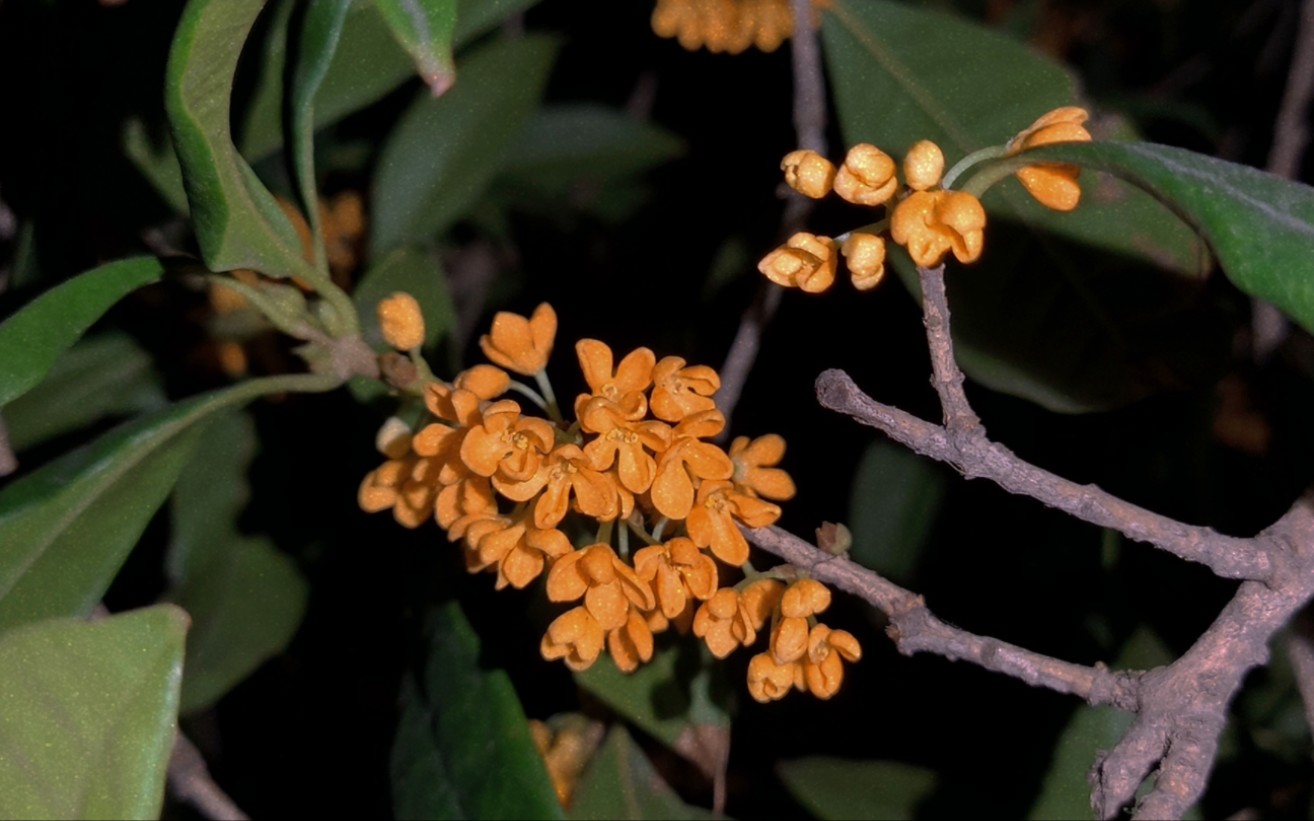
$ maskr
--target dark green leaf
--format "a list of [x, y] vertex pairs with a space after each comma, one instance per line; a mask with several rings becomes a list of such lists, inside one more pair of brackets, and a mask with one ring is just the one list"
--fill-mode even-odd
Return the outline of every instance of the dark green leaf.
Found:
[[455, 81], [455, 69], [452, 59], [452, 40], [457, 18], [457, 0], [375, 0], [375, 4], [396, 40], [412, 58], [417, 72], [435, 97], [443, 95]]
[[556, 50], [555, 41], [536, 35], [519, 39], [495, 41], [463, 58], [460, 68], [463, 79], [449, 92], [437, 100], [426, 94], [414, 102], [383, 146], [372, 195], [372, 250], [377, 255], [411, 242], [427, 243], [456, 220], [477, 198], [500, 167], [537, 106]]
[[686, 804], [661, 777], [621, 725], [616, 725], [610, 731], [606, 741], [595, 755], [572, 797], [569, 816], [573, 819], [688, 819], [705, 819], [719, 817], [709, 811]]
[[544, 764], [533, 743], [524, 713], [508, 677], [502, 670], [481, 667], [479, 639], [456, 604], [450, 603], [434, 614], [429, 623], [428, 656], [422, 674], [408, 676], [403, 684], [402, 715], [393, 747], [391, 762], [394, 816], [401, 818], [563, 818], [562, 812]]
[[166, 769], [174, 741], [187, 615], [176, 608], [165, 605], [115, 616], [93, 623], [70, 619], [49, 620], [0, 635], [0, 693], [4, 694], [4, 709], [0, 711], [0, 818], [158, 818], [162, 806]]
[[883, 819], [905, 819], [913, 817], [919, 804], [936, 789], [938, 776], [934, 771], [927, 768], [891, 761], [869, 761], [819, 757], [810, 757], [782, 762], [778, 768], [781, 778], [794, 797], [820, 819], [878, 818]]
[[215, 412], [272, 391], [330, 389], [335, 381], [316, 374], [254, 380], [195, 398], [113, 430], [92, 443], [8, 484], [0, 494], [0, 591], [0, 630], [48, 617], [87, 614], [99, 600], [138, 537], [173, 486], [201, 432], [198, 424]]
[[858, 466], [852, 485], [848, 525], [853, 536], [852, 559], [897, 581], [907, 582], [913, 578], [923, 548], [935, 523], [947, 486], [947, 478], [940, 465], [886, 440], [879, 440], [869, 446]]
[[619, 714], [708, 772], [713, 772], [728, 749], [730, 719], [719, 698], [722, 694], [718, 689], [724, 669], [713, 662], [701, 643], [695, 644], [686, 642], [657, 652], [651, 661], [629, 674], [621, 673], [609, 659], [602, 659], [586, 670], [575, 674], [576, 681]]
[[[1099, 751], [1112, 749], [1132, 721], [1133, 716], [1110, 707], [1079, 705], [1056, 743], [1053, 756], [1038, 797], [1027, 815], [1031, 818], [1092, 818], [1091, 791], [1088, 774]], [[1149, 669], [1172, 661], [1171, 655], [1152, 633], [1144, 628], [1134, 633], [1124, 646], [1115, 666], [1120, 669]]]
[[294, 229], [276, 201], [233, 145], [230, 124], [230, 100], [238, 59], [252, 27], [266, 0], [190, 0], [179, 24], [169, 58], [166, 85], [166, 106], [191, 210], [192, 219], [204, 261], [215, 272], [247, 267], [275, 277], [300, 275], [314, 282], [321, 277], [301, 258], [301, 244]]
[[[1208, 379], [1226, 354], [1226, 331], [1200, 303], [1204, 300], [1196, 276], [1204, 265], [1202, 245], [1171, 212], [1134, 187], [1111, 180], [1087, 183], [1083, 205], [1073, 214], [1056, 213], [1037, 204], [1011, 180], [990, 190], [984, 200], [990, 220], [982, 259], [968, 270], [951, 262], [950, 295], [959, 360], [970, 377], [990, 387], [1066, 412], [1104, 409]], [[840, 0], [825, 19], [825, 41], [840, 119], [847, 143], [872, 142], [898, 155], [920, 138], [940, 143], [951, 164], [972, 150], [1003, 143], [1047, 110], [1075, 102], [1074, 82], [1061, 67], [1006, 37], [943, 14], [879, 0], [859, 4]], [[911, 263], [900, 248], [891, 258], [906, 285], [916, 281]]]
[[[339, 43], [316, 99], [314, 122], [317, 130], [369, 105], [414, 76], [414, 66], [409, 57], [397, 44], [373, 0], [352, 0]], [[283, 55], [279, 31], [271, 32], [271, 49], [261, 66], [256, 95], [257, 101], [245, 118], [239, 143], [244, 154], [254, 160], [268, 156], [283, 144], [283, 133], [279, 103], [283, 81]], [[454, 42], [458, 47], [512, 14], [534, 4], [538, 0], [460, 0]]]
[[1314, 279], [1305, 273], [1314, 247], [1314, 188], [1255, 169], [1172, 147], [1145, 143], [1092, 143], [1049, 146], [1034, 156], [1059, 159], [1113, 174], [1153, 194], [1199, 231], [1217, 257], [1225, 274], [1243, 291], [1271, 302], [1292, 317], [1307, 330], [1314, 331]]
[[115, 332], [84, 339], [63, 354], [37, 386], [5, 407], [4, 414], [11, 446], [19, 452], [57, 436], [71, 432], [105, 418], [156, 410], [164, 406], [166, 398], [149, 354], [125, 334]]
[[166, 597], [186, 609], [195, 625], [188, 640], [181, 710], [190, 713], [210, 705], [262, 663], [285, 647], [303, 618], [307, 587], [292, 561], [277, 550], [268, 538], [242, 536], [236, 523], [250, 495], [246, 471], [255, 452], [256, 435], [250, 416], [230, 410], [211, 423], [177, 483], [172, 502], [173, 540], [165, 563], [173, 586]]
[[159, 279], [164, 270], [155, 258], [137, 257], [107, 264], [82, 274], [44, 293], [0, 324], [0, 408], [38, 384], [63, 352], [70, 348], [95, 321], [117, 301], [140, 286]]
[[169, 598], [190, 613], [196, 627], [187, 643], [186, 666], [181, 705], [182, 712], [192, 712], [208, 707], [249, 675], [267, 659], [283, 651], [300, 625], [308, 596], [307, 585], [293, 562], [266, 538], [234, 538], [226, 543], [223, 559], [209, 563], [169, 594]]
[[186, 193], [182, 179], [182, 171], [170, 141], [166, 137], [158, 147], [152, 141], [142, 120], [134, 118], [127, 121], [123, 133], [123, 148], [126, 155], [166, 203], [180, 214], [186, 215], [189, 211]]
[[351, 0], [314, 0], [308, 7], [303, 21], [297, 60], [292, 81], [290, 116], [292, 162], [303, 209], [307, 215], [314, 239], [315, 264], [322, 270], [327, 266], [319, 210], [314, 158], [315, 98], [326, 75], [337, 47]]

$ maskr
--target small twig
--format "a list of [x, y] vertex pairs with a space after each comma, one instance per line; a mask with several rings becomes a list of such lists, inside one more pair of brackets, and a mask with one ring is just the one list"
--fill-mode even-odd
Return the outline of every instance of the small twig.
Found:
[[[827, 118], [824, 81], [817, 35], [812, 25], [812, 0], [791, 0], [794, 20], [791, 50], [794, 86], [793, 115], [797, 147], [812, 149], [824, 155], [826, 151], [825, 129]], [[721, 439], [728, 437], [731, 429], [730, 420], [758, 354], [763, 333], [780, 304], [783, 289], [763, 280], [749, 308], [745, 310], [720, 372], [721, 386], [717, 393], [717, 405], [728, 420]], [[814, 207], [812, 199], [790, 192], [781, 221], [781, 237], [786, 238], [803, 229]]]
[[955, 359], [950, 331], [950, 317], [944, 281], [944, 264], [932, 269], [918, 268], [923, 300], [924, 324], [926, 328], [933, 372], [932, 382], [940, 399], [945, 429], [954, 434], [984, 434], [980, 421], [968, 402], [963, 389], [964, 376]]
[[[1314, 0], [1303, 0], [1301, 7], [1285, 89], [1274, 125], [1274, 135], [1267, 163], [1267, 171], [1289, 179], [1298, 178], [1300, 166], [1309, 138], [1309, 107], [1314, 94]], [[1255, 361], [1263, 362], [1280, 346], [1290, 332], [1290, 323], [1286, 316], [1273, 305], [1256, 297], [1252, 302], [1252, 348]]]
[[249, 818], [214, 781], [200, 752], [186, 736], [179, 732], [169, 761], [167, 778], [170, 791], [176, 799], [191, 806], [203, 817], [217, 821], [245, 821]]
[[1147, 542], [1188, 561], [1204, 564], [1222, 578], [1267, 580], [1275, 575], [1274, 557], [1250, 539], [1226, 536], [1206, 527], [1185, 524], [1124, 501], [1093, 485], [1080, 485], [1024, 461], [1002, 445], [989, 440], [980, 428], [972, 435], [952, 436], [948, 430], [867, 397], [844, 371], [830, 369], [819, 376], [815, 385], [820, 405], [878, 429], [918, 453], [956, 466], [967, 478], [986, 478], [1012, 493], [1028, 496], [1084, 521], [1115, 530], [1136, 541]]
[[760, 548], [808, 572], [810, 576], [848, 592], [872, 604], [891, 618], [888, 632], [901, 653], [908, 655], [926, 651], [954, 660], [962, 660], [1021, 680], [1031, 685], [1078, 696], [1095, 705], [1110, 705], [1126, 710], [1136, 709], [1139, 672], [1111, 672], [1103, 665], [1087, 666], [1055, 659], [997, 639], [976, 635], [943, 622], [932, 614], [920, 596], [843, 557], [832, 555], [784, 530], [774, 527], [744, 530], [747, 538]]

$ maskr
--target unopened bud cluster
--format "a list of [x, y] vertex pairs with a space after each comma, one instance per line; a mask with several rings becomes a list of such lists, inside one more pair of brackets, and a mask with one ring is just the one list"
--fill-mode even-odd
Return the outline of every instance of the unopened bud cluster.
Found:
[[[984, 248], [985, 211], [976, 194], [944, 187], [946, 159], [939, 145], [923, 139], [910, 148], [903, 159], [901, 185], [896, 160], [875, 146], [863, 143], [852, 147], [839, 167], [813, 150], [796, 150], [784, 156], [781, 166], [787, 185], [804, 195], [818, 200], [832, 193], [853, 205], [887, 208], [888, 218], [835, 239], [799, 231], [760, 261], [759, 270], [773, 282], [815, 294], [832, 286], [839, 269], [839, 256], [843, 256], [854, 286], [863, 291], [874, 287], [883, 279], [886, 256], [885, 229], [893, 242], [904, 247], [916, 265], [927, 268], [939, 265], [951, 254], [962, 264], [978, 261]], [[1082, 124], [1088, 116], [1083, 109], [1068, 107], [1049, 112], [993, 153], [1003, 159], [1038, 145], [1091, 139]], [[1075, 209], [1080, 197], [1076, 166], [1057, 164], [1037, 164], [1023, 167], [1015, 173], [1028, 192], [1046, 207], [1065, 211]]]

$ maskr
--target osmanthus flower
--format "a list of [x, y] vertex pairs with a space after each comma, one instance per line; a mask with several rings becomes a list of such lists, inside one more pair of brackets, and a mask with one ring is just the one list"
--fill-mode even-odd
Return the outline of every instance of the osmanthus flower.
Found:
[[[1081, 168], [1072, 164], [1040, 163], [1021, 168], [1015, 174], [1027, 191], [1042, 204], [1057, 211], [1071, 211], [1079, 204], [1081, 191], [1077, 180]], [[1011, 156], [1025, 150], [1044, 145], [1065, 142], [1086, 142], [1092, 139], [1084, 124], [1090, 115], [1081, 107], [1061, 107], [1045, 114], [1010, 140], [1007, 146], [1007, 155]]]
[[771, 281], [783, 287], [796, 287], [808, 293], [819, 293], [828, 289], [834, 283], [838, 262], [837, 247], [834, 239], [805, 232], [799, 232], [790, 237], [785, 244], [772, 251], [759, 262], [758, 269]]
[[469, 391], [482, 400], [487, 401], [494, 399], [506, 392], [510, 384], [510, 376], [503, 370], [495, 366], [486, 364], [480, 364], [459, 373], [452, 383], [453, 388]]
[[940, 185], [944, 173], [945, 161], [943, 153], [937, 144], [929, 140], [921, 140], [914, 144], [909, 150], [904, 159], [904, 175], [908, 187], [914, 191], [923, 191]]
[[586, 454], [578, 446], [566, 444], [556, 447], [542, 459], [536, 471], [522, 482], [509, 482], [495, 475], [493, 482], [499, 493], [514, 502], [527, 502], [538, 497], [533, 506], [533, 517], [536, 528], [554, 527], [565, 517], [573, 497], [576, 509], [585, 515], [601, 521], [615, 520], [621, 511], [617, 488], [612, 478], [594, 469]]
[[860, 143], [850, 149], [834, 180], [834, 192], [843, 199], [854, 204], [875, 207], [886, 203], [898, 192], [898, 182], [895, 163], [889, 155], [873, 145]]
[[584, 603], [559, 617], [550, 625], [539, 649], [548, 661], [563, 657], [572, 669], [585, 669], [595, 660], [602, 647], [605, 635], [615, 631], [623, 631], [623, 635], [614, 640], [623, 651], [628, 647], [641, 657], [644, 645], [641, 632], [648, 629], [641, 614], [656, 607], [652, 589], [642, 581], [631, 567], [620, 559], [608, 545], [596, 544], [565, 555], [554, 563], [547, 576], [547, 593], [550, 601], [569, 602], [584, 598]]
[[840, 247], [851, 276], [851, 282], [857, 290], [865, 291], [876, 287], [884, 277], [886, 252], [885, 241], [883, 237], [866, 232], [853, 231]]
[[[767, 52], [774, 51], [786, 39], [792, 35], [794, 23], [790, 0], [657, 0], [651, 20], [652, 29], [658, 36], [677, 39], [683, 48], [693, 51], [704, 47], [715, 53], [737, 54], [751, 47]], [[817, 10], [829, 7], [829, 0], [814, 0], [812, 26], [818, 25]]]
[[538, 306], [530, 318], [507, 312], [500, 312], [495, 315], [490, 333], [480, 338], [480, 345], [486, 357], [503, 368], [527, 376], [532, 376], [543, 370], [550, 356], [557, 329], [557, 316], [549, 304], [543, 303]]
[[704, 639], [711, 653], [718, 658], [724, 658], [740, 646], [748, 646], [756, 641], [758, 628], [754, 626], [753, 616], [738, 592], [732, 588], [721, 588], [699, 607], [693, 620], [693, 631], [696, 636]]
[[795, 687], [803, 684], [803, 667], [797, 662], [778, 662], [769, 651], [755, 655], [749, 662], [747, 674], [747, 684], [750, 695], [758, 702], [765, 703], [781, 699]]
[[729, 565], [739, 567], [747, 561], [749, 554], [748, 543], [736, 523], [740, 522], [751, 528], [765, 527], [779, 519], [780, 508], [773, 504], [737, 491], [732, 482], [725, 480], [704, 480], [698, 487], [696, 499], [686, 521], [686, 528], [691, 539], [700, 547], [709, 547], [717, 558]]
[[856, 662], [861, 658], [861, 648], [856, 638], [846, 631], [834, 630], [823, 624], [817, 624], [810, 631], [807, 643], [807, 650], [799, 662], [807, 689], [819, 699], [829, 699], [838, 691], [843, 679], [843, 661]]
[[676, 356], [667, 356], [656, 363], [652, 370], [652, 388], [650, 400], [650, 408], [653, 415], [667, 422], [677, 422], [692, 414], [715, 409], [717, 405], [712, 397], [720, 389], [720, 377], [713, 368], [702, 365], [688, 365], [684, 358]]
[[836, 168], [832, 162], [811, 149], [800, 149], [789, 153], [782, 159], [781, 168], [784, 173], [786, 183], [797, 192], [814, 199], [821, 199], [831, 192], [837, 172]]
[[470, 557], [477, 560], [471, 569], [475, 571], [492, 567], [497, 569], [496, 589], [502, 589], [509, 585], [521, 590], [542, 573], [547, 562], [569, 554], [573, 549], [569, 539], [561, 531], [554, 528], [543, 529], [536, 527], [527, 512], [517, 516], [488, 519], [471, 526], [465, 537]]
[[775, 620], [770, 639], [770, 651], [777, 664], [784, 664], [800, 660], [808, 649], [809, 618], [827, 609], [831, 602], [831, 594], [825, 586], [813, 579], [800, 579], [789, 586], [780, 598], [779, 617]]
[[[641, 414], [636, 418], [632, 407], [617, 404], [609, 399], [595, 396], [585, 404], [579, 418], [582, 431], [599, 435], [584, 446], [583, 451], [595, 469], [606, 472], [614, 467], [620, 483], [630, 493], [641, 494], [650, 488], [656, 472], [656, 461], [653, 454], [663, 452], [669, 444], [671, 437], [670, 426], [657, 420], [643, 420]], [[646, 404], [640, 394], [630, 392], [626, 397]]]
[[377, 312], [381, 330], [385, 341], [398, 350], [407, 351], [418, 347], [423, 344], [425, 336], [425, 323], [418, 303], [411, 294], [403, 292], [395, 292], [378, 303]]
[[775, 466], [783, 459], [786, 445], [784, 438], [776, 434], [768, 434], [754, 439], [744, 436], [737, 437], [731, 442], [729, 454], [734, 470], [732, 476], [736, 489], [745, 495], [757, 496], [778, 501], [785, 501], [793, 498], [796, 492], [795, 484], [787, 472]]
[[393, 417], [382, 427], [376, 439], [376, 446], [389, 460], [366, 475], [358, 489], [358, 504], [365, 512], [379, 512], [392, 509], [395, 520], [407, 528], [415, 529], [432, 515], [434, 502], [440, 486], [430, 461], [412, 451], [413, 437], [408, 426]]
[[938, 266], [950, 251], [960, 262], [969, 263], [979, 258], [983, 245], [986, 214], [978, 199], [971, 194], [957, 191], [935, 190], [914, 192], [895, 207], [891, 220], [891, 236], [895, 242], [905, 246], [916, 264], [924, 268]]
[[482, 518], [497, 512], [496, 499], [489, 480], [471, 473], [452, 482], [443, 484], [432, 505], [434, 518], [440, 527], [449, 532], [449, 539], [454, 540], [460, 535], [453, 535], [452, 530], [458, 521], [465, 519], [468, 523], [473, 518]]
[[704, 481], [729, 479], [734, 471], [734, 466], [729, 456], [717, 445], [702, 440], [717, 436], [725, 427], [725, 417], [719, 410], [711, 409], [688, 416], [671, 431], [671, 443], [661, 454], [650, 490], [651, 501], [659, 513], [671, 519], [686, 519], [694, 504], [696, 484]]
[[525, 482], [539, 473], [543, 458], [552, 451], [555, 443], [554, 427], [543, 418], [522, 416], [519, 404], [510, 400], [502, 400], [489, 405], [483, 411], [480, 423], [470, 427], [465, 436], [460, 449], [461, 460], [472, 472], [485, 477], [495, 477], [503, 483]]
[[646, 620], [639, 612], [631, 610], [627, 616], [625, 624], [607, 633], [607, 649], [618, 669], [626, 673], [632, 672], [641, 664], [651, 660], [654, 649], [653, 633]]
[[583, 339], [575, 345], [582, 372], [591, 393], [578, 395], [575, 405], [577, 417], [583, 419], [585, 405], [594, 398], [603, 398], [615, 404], [628, 419], [641, 419], [647, 411], [647, 404], [642, 394], [651, 385], [656, 358], [650, 349], [642, 347], [630, 352], [613, 369], [614, 357], [609, 346], [597, 340]]
[[691, 601], [707, 601], [717, 591], [718, 573], [715, 562], [687, 538], [677, 537], [665, 543], [642, 548], [634, 555], [634, 565], [637, 575], [651, 586], [659, 609], [668, 620], [677, 618], [686, 610]]

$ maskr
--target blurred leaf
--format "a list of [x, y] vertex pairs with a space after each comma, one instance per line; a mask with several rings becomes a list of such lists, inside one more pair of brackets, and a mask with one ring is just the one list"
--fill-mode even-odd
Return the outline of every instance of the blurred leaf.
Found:
[[141, 286], [160, 278], [164, 269], [154, 257], [137, 257], [106, 264], [81, 274], [43, 293], [0, 324], [0, 408], [32, 388], [42, 380], [63, 352], [72, 346], [90, 326], [121, 298]]
[[128, 120], [124, 127], [122, 142], [125, 154], [156, 191], [164, 202], [180, 214], [186, 215], [189, 211], [186, 193], [182, 179], [182, 171], [171, 144], [167, 139], [157, 148], [151, 139], [142, 120], [134, 117]]
[[394, 816], [401, 818], [563, 818], [562, 812], [544, 764], [534, 744], [521, 705], [505, 671], [481, 667], [479, 639], [454, 601], [437, 610], [428, 621], [428, 655], [422, 674], [409, 674], [403, 682], [401, 717], [390, 760]]
[[[1110, 707], [1095, 707], [1083, 704], [1077, 707], [1067, 726], [1056, 742], [1053, 756], [1038, 797], [1027, 815], [1031, 818], [1092, 818], [1091, 793], [1088, 774], [1099, 751], [1112, 749], [1134, 719], [1132, 715]], [[1117, 669], [1149, 669], [1173, 661], [1170, 653], [1148, 629], [1140, 628], [1124, 644], [1115, 665]]]
[[178, 480], [172, 500], [173, 539], [165, 562], [173, 587], [165, 596], [188, 611], [194, 626], [188, 641], [180, 711], [190, 713], [209, 706], [269, 658], [282, 651], [302, 622], [308, 588], [293, 562], [267, 538], [243, 536], [236, 525], [250, 495], [246, 472], [256, 449], [256, 434], [250, 416], [237, 411], [226, 412], [213, 422], [194, 451], [191, 461]]
[[363, 276], [353, 295], [361, 320], [363, 338], [374, 347], [386, 347], [378, 322], [376, 309], [379, 301], [397, 291], [405, 291], [415, 297], [419, 303], [425, 320], [426, 346], [432, 345], [456, 328], [456, 314], [442, 266], [435, 253], [415, 247], [404, 247], [394, 250], [371, 267]]
[[1259, 170], [1177, 148], [1146, 143], [1091, 143], [1050, 147], [1036, 157], [1060, 159], [1114, 174], [1158, 197], [1203, 235], [1230, 280], [1246, 293], [1264, 299], [1286, 312], [1307, 330], [1314, 331], [1314, 280], [1305, 272], [1314, 249], [1314, 189]]
[[452, 39], [457, 17], [457, 0], [375, 0], [375, 4], [397, 41], [412, 58], [417, 72], [436, 98], [444, 94], [456, 80], [452, 57]]
[[[982, 259], [969, 270], [950, 272], [950, 291], [960, 363], [975, 381], [1061, 412], [1079, 412], [1121, 406], [1158, 391], [1179, 389], [1209, 378], [1228, 352], [1226, 330], [1209, 310], [1200, 310], [1204, 295], [1191, 278], [1199, 273], [1205, 260], [1200, 243], [1168, 210], [1131, 186], [1109, 180], [1088, 186], [1082, 207], [1074, 214], [1055, 213], [1034, 202], [1011, 180], [991, 189], [984, 199], [991, 222]], [[877, 0], [860, 4], [839, 0], [825, 20], [825, 41], [840, 119], [848, 143], [873, 142], [897, 154], [924, 137], [943, 146], [950, 162], [978, 148], [1004, 142], [1050, 108], [1074, 103], [1074, 83], [1060, 66], [999, 34], [943, 14]], [[906, 285], [913, 287], [916, 272], [900, 249], [891, 258]], [[963, 59], [945, 60], [944, 54], [963, 54]]]
[[238, 405], [269, 391], [327, 389], [332, 384], [316, 374], [254, 380], [188, 400], [115, 429], [95, 441], [11, 482], [0, 493], [0, 616], [0, 630], [47, 617], [88, 614], [104, 592], [156, 510], [168, 496], [202, 430], [198, 424], [218, 410]]
[[189, 621], [183, 612], [166, 604], [90, 623], [72, 619], [49, 620], [0, 635], [0, 693], [4, 693], [5, 709], [0, 711], [0, 818], [158, 818], [162, 806], [167, 764], [174, 741], [184, 638]]
[[705, 772], [714, 772], [728, 751], [730, 719], [717, 697], [715, 676], [724, 676], [724, 667], [714, 664], [700, 642], [696, 645], [687, 642], [657, 651], [651, 661], [629, 674], [621, 673], [609, 659], [600, 660], [586, 670], [574, 674], [577, 683], [623, 717], [698, 765]]
[[301, 242], [277, 202], [233, 145], [230, 123], [230, 99], [239, 56], [265, 0], [190, 0], [179, 23], [169, 58], [166, 83], [166, 107], [183, 176], [197, 238], [205, 264], [216, 272], [248, 267], [274, 277], [300, 275], [314, 282], [322, 277], [300, 257]]
[[455, 221], [474, 202], [497, 171], [537, 107], [556, 49], [556, 42], [543, 36], [528, 36], [520, 39], [494, 41], [463, 58], [460, 66], [462, 81], [439, 99], [425, 95], [415, 101], [383, 145], [373, 189], [371, 249], [376, 256], [411, 242], [428, 242]]
[[819, 819], [867, 818], [894, 819], [912, 818], [921, 802], [931, 795], [937, 786], [938, 776], [932, 769], [893, 761], [853, 760], [823, 757], [810, 757], [780, 762], [778, 771], [785, 785], [793, 796]]
[[4, 417], [12, 447], [20, 452], [57, 436], [77, 430], [107, 417], [124, 416], [162, 408], [167, 401], [150, 356], [127, 335], [120, 332], [112, 332], [81, 340], [57, 359], [43, 380], [27, 393], [5, 406]]
[[314, 241], [314, 256], [317, 267], [324, 269], [327, 265], [320, 217], [314, 157], [314, 121], [315, 99], [331, 63], [342, 33], [342, 28], [352, 0], [316, 0], [307, 6], [300, 33], [298, 55], [292, 79], [290, 117], [292, 165], [296, 178], [303, 211], [307, 216]]
[[186, 673], [183, 682], [181, 712], [189, 713], [207, 708], [258, 668], [264, 661], [282, 652], [294, 635], [304, 615], [309, 589], [293, 561], [276, 549], [268, 538], [235, 538], [226, 544], [226, 552], [220, 560], [212, 561], [170, 593], [169, 598], [192, 615], [196, 628], [187, 644]]
[[937, 518], [947, 487], [947, 477], [939, 464], [882, 438], [869, 445], [857, 468], [851, 488], [848, 525], [853, 536], [851, 555], [854, 560], [896, 581], [908, 582], [916, 572], [918, 561]]
[[[373, 0], [353, 0], [334, 56], [317, 95], [314, 116], [315, 131], [336, 122], [376, 101], [414, 76], [415, 67], [404, 50], [399, 48]], [[269, 100], [262, 104], [254, 104], [245, 117], [239, 143], [245, 156], [255, 161], [270, 155], [284, 143], [279, 103], [284, 78], [281, 45], [284, 41], [275, 30], [271, 35], [271, 48], [260, 68], [256, 96]], [[538, 0], [459, 0], [454, 42], [457, 48], [512, 14], [534, 4]]]
[[569, 818], [576, 819], [705, 819], [719, 817], [709, 811], [686, 804], [660, 776], [621, 724], [610, 729], [606, 742], [593, 758], [571, 799]]
[[684, 153], [684, 144], [679, 138], [662, 128], [635, 118], [613, 108], [595, 104], [575, 103], [546, 106], [527, 124], [523, 135], [505, 163], [502, 176], [515, 179], [517, 184], [558, 191], [580, 183], [600, 183], [642, 173]]

